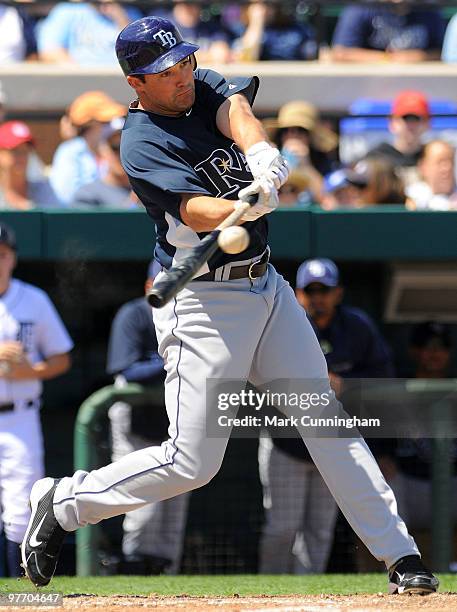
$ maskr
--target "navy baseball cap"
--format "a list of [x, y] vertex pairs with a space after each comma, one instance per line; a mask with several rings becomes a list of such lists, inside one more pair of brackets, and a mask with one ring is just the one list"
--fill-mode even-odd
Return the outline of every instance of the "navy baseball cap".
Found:
[[304, 261], [297, 270], [296, 281], [296, 288], [302, 289], [313, 283], [318, 283], [330, 287], [337, 287], [339, 283], [339, 274], [337, 266], [332, 260], [324, 258], [319, 259], [312, 259]]
[[365, 187], [368, 181], [366, 175], [360, 172], [346, 168], [341, 168], [328, 174], [324, 178], [323, 188], [326, 193], [331, 193], [350, 185], [361, 187]]
[[14, 231], [10, 227], [3, 223], [0, 223], [0, 244], [4, 244], [11, 248], [11, 249], [16, 250], [16, 237]]
[[441, 323], [429, 321], [417, 325], [413, 328], [410, 339], [410, 344], [415, 347], [420, 348], [426, 347], [428, 345], [433, 341], [437, 341], [444, 348], [450, 349], [452, 345], [451, 335], [451, 331], [449, 326]]

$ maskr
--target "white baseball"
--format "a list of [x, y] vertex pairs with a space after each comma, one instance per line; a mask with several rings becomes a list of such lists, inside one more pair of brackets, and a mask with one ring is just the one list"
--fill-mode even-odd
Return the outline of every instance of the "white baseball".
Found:
[[218, 244], [222, 251], [229, 254], [237, 254], [247, 249], [249, 245], [250, 239], [248, 231], [244, 227], [238, 226], [231, 226], [222, 230], [218, 237]]

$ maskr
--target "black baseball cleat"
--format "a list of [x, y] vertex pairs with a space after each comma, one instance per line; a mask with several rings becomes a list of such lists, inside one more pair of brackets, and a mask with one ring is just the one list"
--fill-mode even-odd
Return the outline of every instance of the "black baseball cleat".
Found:
[[33, 485], [30, 496], [31, 516], [21, 547], [22, 565], [27, 575], [36, 587], [46, 586], [54, 575], [64, 538], [67, 533], [57, 522], [53, 509], [53, 498], [59, 479], [45, 478], [39, 480]]
[[439, 581], [423, 564], [420, 557], [416, 555], [410, 555], [402, 558], [395, 563], [389, 570], [389, 594], [413, 594], [426, 595], [436, 592], [439, 585]]

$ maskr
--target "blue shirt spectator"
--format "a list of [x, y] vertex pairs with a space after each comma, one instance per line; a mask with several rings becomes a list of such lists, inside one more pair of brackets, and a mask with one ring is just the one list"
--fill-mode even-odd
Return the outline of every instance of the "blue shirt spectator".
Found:
[[117, 59], [115, 53], [115, 41], [119, 31], [131, 21], [141, 17], [141, 13], [135, 8], [129, 7], [124, 8], [117, 4], [95, 5], [84, 3], [62, 3], [56, 5], [45, 19], [37, 26], [38, 34], [38, 48], [41, 59], [50, 62], [69, 62], [84, 66], [105, 65], [117, 65]]
[[200, 47], [196, 54], [197, 60], [201, 62], [226, 63], [232, 58], [231, 46], [232, 37], [227, 29], [226, 29], [214, 19], [211, 19], [206, 21], [202, 19], [201, 5], [197, 4], [189, 4], [182, 2], [176, 2], [173, 7], [172, 11], [165, 12], [155, 8], [150, 14], [163, 16], [176, 24], [184, 39], [192, 42], [196, 44]]
[[339, 61], [384, 61], [388, 59], [400, 62], [412, 62], [439, 59], [445, 31], [445, 22], [440, 12], [435, 10], [412, 10], [402, 5], [383, 7], [364, 7], [350, 5], [343, 10], [338, 21], [334, 35], [332, 57]]
[[311, 60], [317, 57], [317, 43], [314, 31], [309, 25], [300, 22], [290, 15], [279, 5], [268, 5], [261, 2], [252, 2], [248, 7], [241, 11], [240, 20], [231, 24], [233, 34], [238, 40], [234, 42], [235, 57], [242, 61], [254, 61], [259, 60], [276, 61]]
[[50, 175], [51, 184], [55, 191], [63, 202], [67, 205], [71, 202], [75, 193], [79, 187], [92, 182], [99, 178], [101, 170], [97, 157], [86, 140], [82, 137], [76, 137], [59, 145], [54, 155]]
[[98, 209], [105, 208], [130, 209], [134, 207], [135, 203], [132, 198], [132, 190], [126, 187], [117, 186], [106, 184], [101, 178], [96, 180], [79, 188], [76, 193], [73, 201], [71, 207], [86, 207]]
[[457, 14], [451, 18], [448, 24], [445, 34], [443, 45], [442, 54], [442, 61], [450, 63], [457, 62]]
[[104, 172], [103, 163], [99, 153], [100, 144], [104, 138], [105, 130], [111, 130], [110, 123], [115, 119], [123, 117], [126, 113], [127, 109], [102, 92], [92, 91], [83, 94], [74, 100], [68, 111], [68, 118], [77, 131], [78, 135], [60, 144], [54, 155], [50, 175], [51, 184], [59, 198], [65, 205], [69, 205], [72, 201], [77, 190], [85, 184], [91, 183], [101, 177]]
[[77, 191], [71, 205], [75, 207], [107, 207], [125, 209], [133, 208], [138, 202], [136, 195], [132, 192], [128, 178], [120, 162], [120, 146], [121, 132], [124, 121], [122, 118], [111, 121], [110, 130], [106, 130], [106, 136], [99, 145], [101, 160], [106, 166], [106, 174], [92, 182], [82, 185]]

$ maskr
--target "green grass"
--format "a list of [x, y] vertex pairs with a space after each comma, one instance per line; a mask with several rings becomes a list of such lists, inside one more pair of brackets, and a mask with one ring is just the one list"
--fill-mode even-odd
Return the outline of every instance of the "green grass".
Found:
[[[187, 595], [192, 596], [272, 595], [311, 594], [346, 594], [386, 592], [387, 578], [385, 574], [345, 574], [302, 576], [227, 575], [213, 576], [153, 576], [149, 577], [137, 576], [79, 577], [57, 577], [41, 592], [61, 592], [65, 595], [76, 594], [111, 595], [147, 595], [154, 594], [165, 596]], [[11, 592], [33, 592], [34, 588], [27, 579], [0, 579], [0, 594]], [[457, 575], [453, 574], [439, 575], [441, 583], [441, 592], [457, 592]]]

